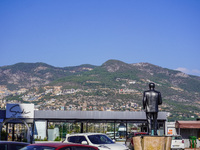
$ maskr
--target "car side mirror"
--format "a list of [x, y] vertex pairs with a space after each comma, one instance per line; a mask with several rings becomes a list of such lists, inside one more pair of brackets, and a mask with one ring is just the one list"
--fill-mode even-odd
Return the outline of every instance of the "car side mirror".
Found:
[[82, 141], [81, 144], [87, 145], [88, 144], [87, 141]]

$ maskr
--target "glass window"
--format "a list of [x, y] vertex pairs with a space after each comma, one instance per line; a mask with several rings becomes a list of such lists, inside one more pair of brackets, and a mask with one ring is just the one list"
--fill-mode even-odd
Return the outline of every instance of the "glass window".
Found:
[[80, 143], [81, 145], [82, 141], [86, 141], [87, 142], [86, 138], [83, 136], [70, 136], [69, 138], [68, 136], [68, 141], [74, 143]]
[[174, 136], [173, 135], [172, 140], [177, 140], [175, 139], [180, 140], [183, 138], [180, 136]]
[[96, 150], [96, 149], [88, 147], [78, 146], [74, 146], [70, 147], [66, 147], [59, 149], [62, 150]]
[[68, 136], [68, 141], [74, 143], [76, 143], [76, 137], [74, 136], [70, 136], [69, 138]]
[[28, 146], [21, 149], [22, 150], [54, 150], [57, 148], [45, 146]]
[[89, 140], [94, 144], [109, 144], [114, 143], [111, 139], [104, 135], [100, 135], [102, 134], [98, 135], [92, 135], [88, 136]]
[[19, 144], [20, 145], [16, 144], [10, 144], [10, 147], [9, 145], [10, 149], [14, 150], [18, 150], [26, 146], [27, 145], [23, 145]]

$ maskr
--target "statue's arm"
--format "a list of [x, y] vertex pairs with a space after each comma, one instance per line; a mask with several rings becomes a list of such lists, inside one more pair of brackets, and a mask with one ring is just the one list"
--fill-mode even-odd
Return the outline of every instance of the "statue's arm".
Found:
[[143, 94], [143, 109], [145, 109], [146, 105], [146, 100], [145, 91]]
[[162, 103], [162, 99], [160, 91], [159, 94], [159, 102], [158, 100], [159, 103], [157, 104], [161, 105]]

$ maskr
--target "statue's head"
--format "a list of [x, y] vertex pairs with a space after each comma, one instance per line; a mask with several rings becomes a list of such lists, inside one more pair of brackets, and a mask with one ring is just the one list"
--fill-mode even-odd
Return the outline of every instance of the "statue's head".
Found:
[[154, 90], [155, 86], [155, 84], [153, 83], [149, 83], [149, 88], [150, 90]]

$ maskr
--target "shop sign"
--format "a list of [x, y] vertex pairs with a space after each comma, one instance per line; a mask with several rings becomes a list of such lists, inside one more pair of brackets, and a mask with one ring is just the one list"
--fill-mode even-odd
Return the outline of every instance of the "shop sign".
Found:
[[6, 118], [34, 118], [34, 104], [7, 104], [6, 107]]

